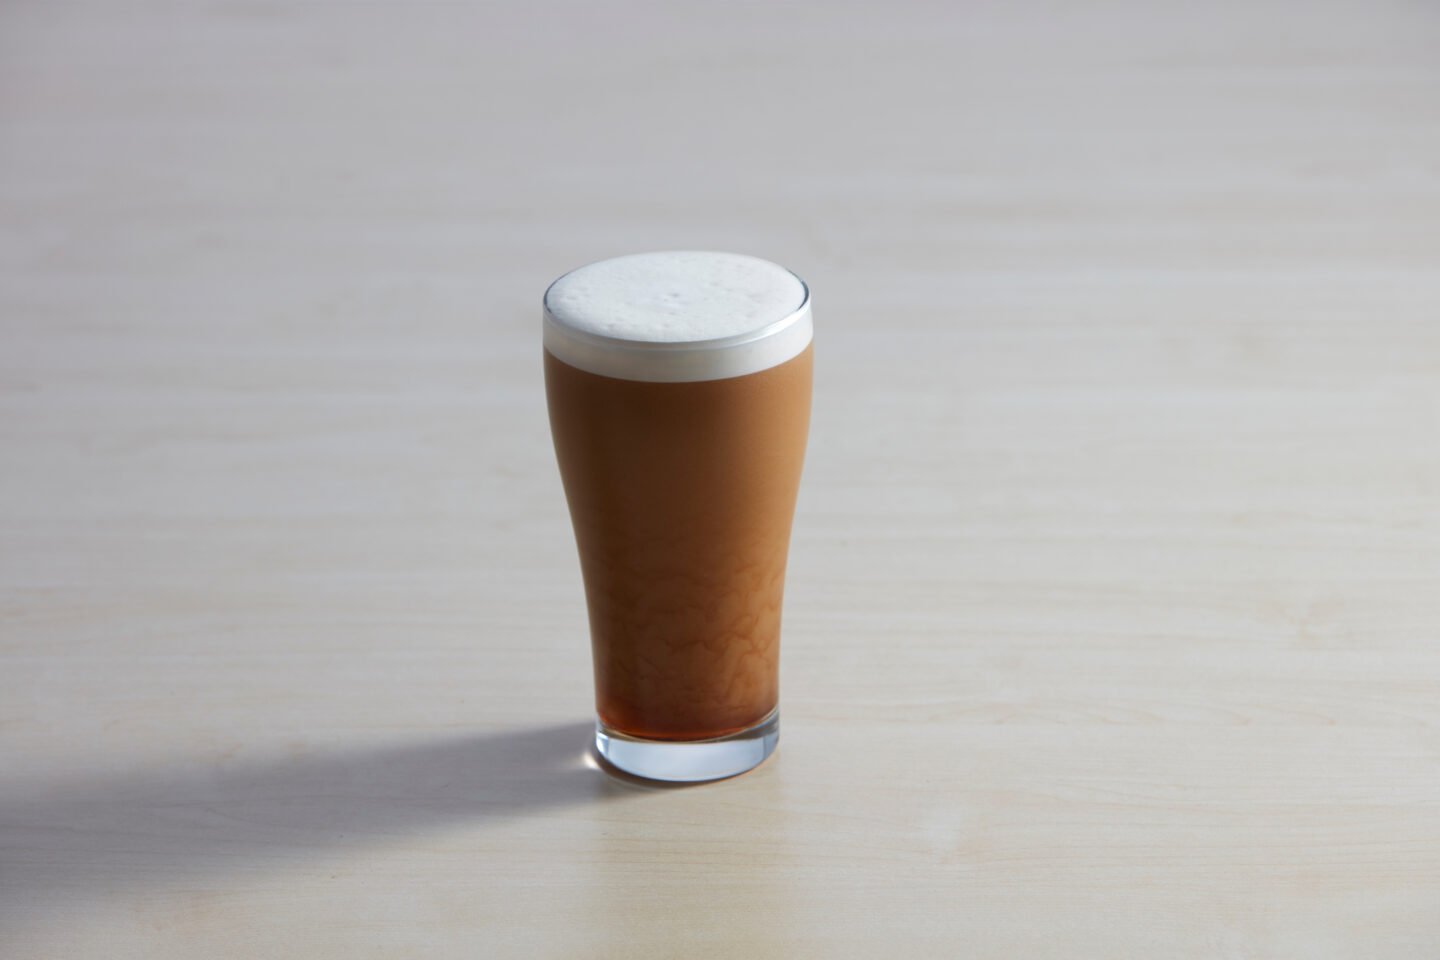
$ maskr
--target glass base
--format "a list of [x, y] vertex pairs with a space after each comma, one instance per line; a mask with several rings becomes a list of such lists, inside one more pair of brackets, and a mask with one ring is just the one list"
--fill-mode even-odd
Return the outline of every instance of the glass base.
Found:
[[601, 721], [596, 724], [595, 747], [600, 756], [622, 771], [648, 779], [673, 782], [700, 782], [731, 777], [756, 767], [772, 754], [779, 740], [778, 708], [756, 725], [726, 737], [697, 741], [663, 741], [635, 738], [606, 727]]

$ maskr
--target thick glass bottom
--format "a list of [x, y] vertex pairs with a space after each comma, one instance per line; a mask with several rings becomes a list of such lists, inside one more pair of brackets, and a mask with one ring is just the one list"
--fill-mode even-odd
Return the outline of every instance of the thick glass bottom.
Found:
[[740, 774], [757, 766], [772, 754], [779, 740], [778, 708], [758, 724], [736, 733], [716, 739], [695, 741], [663, 741], [635, 738], [614, 730], [597, 721], [595, 745], [600, 756], [619, 769], [639, 777], [667, 782], [696, 782], [720, 779]]

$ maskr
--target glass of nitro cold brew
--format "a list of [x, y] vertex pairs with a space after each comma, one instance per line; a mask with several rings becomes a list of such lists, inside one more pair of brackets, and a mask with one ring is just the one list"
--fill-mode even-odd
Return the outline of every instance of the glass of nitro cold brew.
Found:
[[778, 676], [782, 599], [791, 527], [808, 432], [812, 375], [810, 291], [793, 273], [765, 260], [735, 254], [677, 251], [619, 257], [576, 269], [553, 283], [544, 297], [544, 364], [551, 430], [580, 558], [588, 609], [596, 687], [598, 752], [616, 767], [641, 777], [671, 781], [711, 780], [738, 774], [763, 762], [778, 742]]

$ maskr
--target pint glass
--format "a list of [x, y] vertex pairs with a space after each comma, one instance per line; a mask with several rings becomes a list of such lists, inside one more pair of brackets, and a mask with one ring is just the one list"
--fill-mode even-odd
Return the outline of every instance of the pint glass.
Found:
[[709, 780], [738, 774], [764, 761], [778, 742], [778, 673], [783, 589], [792, 520], [808, 432], [812, 371], [812, 324], [808, 289], [798, 277], [773, 263], [747, 256], [701, 252], [666, 252], [619, 257], [576, 269], [551, 285], [544, 298], [544, 365], [552, 436], [576, 540], [588, 609], [597, 703], [596, 750], [614, 766], [642, 777], [675, 781]]

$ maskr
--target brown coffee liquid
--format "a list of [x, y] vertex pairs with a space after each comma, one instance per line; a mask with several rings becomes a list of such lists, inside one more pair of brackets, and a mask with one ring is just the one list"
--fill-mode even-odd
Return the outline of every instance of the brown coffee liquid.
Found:
[[546, 352], [544, 358], [552, 433], [575, 532], [588, 602], [600, 719], [611, 728], [636, 737], [672, 740], [706, 739], [736, 732], [758, 723], [777, 706], [780, 623], [786, 559], [809, 422], [813, 349], [809, 347], [783, 364], [746, 376], [687, 383], [651, 383], [604, 377], [572, 367]]

